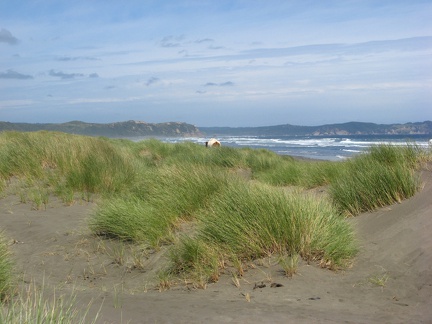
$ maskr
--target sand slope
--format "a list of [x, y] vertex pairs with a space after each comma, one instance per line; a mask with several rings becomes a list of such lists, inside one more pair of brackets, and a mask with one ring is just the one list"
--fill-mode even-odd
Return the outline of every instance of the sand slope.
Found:
[[[82, 203], [67, 207], [52, 198], [46, 210], [33, 210], [31, 204], [20, 204], [16, 195], [0, 199], [0, 226], [10, 240], [16, 263], [16, 270], [25, 285], [32, 281], [39, 285], [44, 281], [46, 287], [55, 287], [57, 291], [65, 294], [75, 291], [78, 303], [85, 305], [93, 299], [92, 313], [97, 312], [102, 305], [98, 323], [225, 323], [428, 323], [432, 323], [432, 173], [426, 170], [421, 173], [425, 188], [411, 199], [378, 211], [364, 214], [349, 220], [355, 227], [361, 250], [350, 269], [338, 273], [301, 263], [298, 274], [291, 279], [284, 277], [274, 260], [261, 260], [254, 269], [249, 269], [239, 281], [239, 287], [235, 286], [229, 273], [223, 276], [218, 283], [208, 285], [206, 289], [193, 289], [180, 285], [164, 292], [156, 290], [155, 274], [165, 260], [164, 249], [145, 255], [142, 249], [122, 245], [91, 236], [86, 228], [85, 222], [95, 204]], [[136, 268], [132, 255], [142, 256], [142, 268]], [[271, 288], [270, 283], [282, 283], [283, 287]], [[254, 289], [256, 283], [262, 283], [267, 286]]]

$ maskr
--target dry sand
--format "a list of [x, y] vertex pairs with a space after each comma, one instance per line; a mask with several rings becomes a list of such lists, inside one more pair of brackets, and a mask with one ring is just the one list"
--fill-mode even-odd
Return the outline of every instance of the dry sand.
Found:
[[[261, 260], [254, 269], [249, 269], [240, 280], [237, 288], [229, 273], [222, 276], [219, 282], [209, 285], [203, 290], [181, 284], [161, 293], [156, 287], [155, 274], [164, 262], [165, 248], [143, 257], [143, 269], [134, 268], [132, 255], [140, 256], [141, 251], [137, 248], [132, 254], [131, 247], [122, 245], [91, 236], [86, 227], [86, 220], [95, 204], [81, 202], [67, 208], [52, 198], [46, 210], [33, 210], [31, 204], [21, 204], [17, 196], [9, 196], [0, 200], [0, 226], [10, 240], [16, 264], [16, 272], [23, 280], [23, 286], [33, 282], [37, 285], [45, 284], [45, 291], [55, 288], [58, 293], [67, 294], [74, 290], [78, 304], [86, 305], [92, 300], [91, 315], [101, 310], [97, 323], [432, 323], [432, 172], [426, 170], [421, 173], [425, 188], [410, 199], [372, 213], [366, 213], [350, 220], [356, 231], [361, 250], [350, 269], [338, 272], [322, 269], [312, 264], [300, 263], [297, 273], [292, 279], [285, 277], [273, 260]], [[271, 287], [271, 283], [281, 283], [282, 287]], [[267, 285], [262, 288], [254, 288], [257, 283]]]

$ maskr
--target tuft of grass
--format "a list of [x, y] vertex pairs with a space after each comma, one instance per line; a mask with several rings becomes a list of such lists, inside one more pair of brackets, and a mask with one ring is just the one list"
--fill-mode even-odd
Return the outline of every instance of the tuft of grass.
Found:
[[8, 304], [0, 308], [0, 323], [24, 323], [47, 324], [72, 324], [96, 323], [99, 315], [99, 312], [91, 320], [88, 315], [91, 304], [83, 309], [77, 306], [75, 294], [69, 296], [54, 294], [48, 298], [46, 291], [38, 289], [35, 284], [31, 284], [26, 291], [21, 292], [20, 297], [10, 301]]
[[237, 274], [236, 273], [232, 273], [232, 277], [231, 280], [234, 286], [239, 289], [241, 288], [240, 280]]
[[13, 263], [11, 254], [8, 248], [6, 240], [3, 233], [0, 232], [0, 301], [6, 300], [10, 298], [14, 287], [12, 271], [13, 267]]
[[56, 189], [55, 194], [56, 192], [56, 195], [60, 197], [60, 198], [64, 204], [64, 205], [69, 206], [73, 205], [75, 201], [75, 193], [72, 188], [67, 188], [69, 187], [59, 185]]
[[0, 194], [3, 194], [3, 191], [6, 189], [7, 185], [7, 181], [4, 179], [0, 177]]
[[356, 215], [365, 211], [370, 211], [396, 202], [400, 202], [404, 199], [411, 197], [418, 191], [421, 185], [419, 177], [415, 174], [415, 160], [411, 148], [382, 145], [371, 148], [371, 153], [358, 156], [346, 162], [339, 177], [330, 185], [330, 194], [334, 202], [339, 208], [341, 212], [345, 212], [349, 215]]
[[115, 197], [106, 199], [100, 206], [90, 221], [90, 228], [94, 233], [137, 242], [143, 242], [155, 247], [170, 241], [177, 224], [182, 220], [192, 220], [196, 212], [208, 204], [214, 194], [223, 189], [228, 183], [229, 175], [217, 169], [213, 170], [199, 166], [180, 167], [164, 167], [155, 172], [145, 184], [148, 188], [144, 197], [137, 195], [126, 197]]
[[292, 254], [294, 255], [280, 256], [278, 262], [281, 266], [286, 276], [291, 278], [293, 275], [297, 273], [299, 261], [299, 255], [297, 254]]
[[36, 187], [31, 190], [30, 195], [30, 199], [33, 203], [34, 205], [34, 209], [39, 210], [43, 208], [46, 209], [49, 201], [49, 191], [44, 188]]
[[356, 252], [352, 228], [327, 200], [310, 197], [299, 193], [286, 194], [283, 190], [278, 190], [262, 184], [248, 185], [241, 182], [233, 183], [216, 197], [212, 199], [212, 204], [202, 211], [199, 218], [200, 224], [198, 231], [194, 238], [184, 239], [172, 258], [173, 263], [177, 269], [195, 270], [205, 267], [214, 271], [215, 265], [226, 263], [233, 255], [242, 260], [251, 260], [278, 253], [299, 254], [303, 259], [320, 261], [321, 265], [332, 268], [343, 267], [346, 263]]
[[163, 270], [162, 270], [157, 273], [157, 277], [159, 281], [158, 286], [158, 288], [160, 292], [168, 290], [172, 287], [173, 283], [173, 274], [167, 270], [165, 269]]
[[388, 280], [389, 279], [390, 279], [389, 275], [387, 273], [383, 273], [385, 274], [373, 276], [369, 278], [369, 282], [380, 287], [384, 288]]
[[76, 166], [67, 173], [66, 178], [66, 186], [74, 189], [80, 191], [92, 193], [104, 193], [106, 192], [113, 193], [125, 191], [134, 180], [135, 176], [135, 172], [134, 165], [128, 161], [128, 154], [121, 154], [121, 150], [117, 149], [108, 142], [100, 140], [98, 143], [90, 143], [90, 151], [78, 161]]
[[171, 249], [169, 257], [172, 263], [170, 268], [170, 272], [176, 274], [180, 274], [189, 278], [192, 282], [197, 283], [200, 288], [205, 287], [207, 282], [214, 282], [218, 280], [219, 276], [219, 267], [221, 263], [220, 256], [217, 245], [213, 245], [203, 241], [194, 239], [184, 235], [180, 240], [180, 244], [175, 246]]
[[23, 204], [27, 203], [28, 198], [27, 196], [27, 192], [21, 189], [19, 192], [19, 199], [20, 203], [24, 203]]
[[178, 217], [185, 219], [192, 219], [195, 211], [205, 206], [211, 200], [213, 195], [222, 190], [226, 187], [230, 179], [227, 173], [217, 168], [211, 168], [200, 166], [194, 166], [182, 165], [177, 167], [173, 167], [161, 168], [154, 178], [148, 183], [150, 187], [148, 200], [152, 206], [159, 209], [162, 213], [168, 215], [173, 213]]
[[151, 215], [155, 215], [152, 207], [142, 200], [132, 196], [128, 198], [115, 197], [105, 200], [102, 205], [98, 208], [89, 221], [89, 228], [96, 234], [109, 237], [114, 237], [123, 240], [139, 242], [144, 241], [148, 241], [150, 245], [158, 246], [160, 237], [164, 237], [160, 230], [166, 230], [168, 224], [166, 220], [161, 217], [151, 217]]

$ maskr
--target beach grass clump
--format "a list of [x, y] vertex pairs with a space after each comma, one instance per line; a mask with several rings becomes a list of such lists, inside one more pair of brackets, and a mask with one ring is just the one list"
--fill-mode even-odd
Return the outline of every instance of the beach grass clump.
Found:
[[404, 164], [411, 168], [416, 167], [419, 161], [424, 154], [423, 150], [419, 146], [414, 143], [407, 142], [404, 146], [397, 146], [390, 144], [384, 144], [372, 146], [367, 152], [372, 159], [384, 164], [391, 166], [397, 164]]
[[89, 226], [93, 233], [110, 238], [116, 238], [121, 240], [138, 242], [147, 241], [150, 245], [157, 246], [160, 240], [169, 224], [167, 220], [161, 216], [159, 217], [154, 209], [146, 202], [136, 197], [113, 197], [106, 199], [102, 203], [92, 216], [89, 222]]
[[[287, 254], [292, 255], [299, 254], [303, 259], [319, 261], [321, 265], [332, 268], [343, 267], [346, 263], [356, 252], [352, 228], [330, 203], [326, 200], [308, 196], [302, 193], [287, 193], [283, 190], [257, 183], [252, 185], [240, 182], [234, 182], [212, 200], [211, 205], [201, 211], [197, 233], [194, 237], [183, 242], [173, 260], [175, 269], [180, 269], [206, 266], [209, 269], [214, 269], [214, 263], [222, 264], [232, 261], [234, 256], [242, 260], [252, 260], [275, 254]], [[190, 249], [190, 246], [202, 247], [199, 249]], [[194, 260], [199, 260], [199, 265], [194, 265]], [[206, 252], [211, 251], [210, 257]]]
[[313, 188], [328, 185], [338, 178], [343, 169], [343, 164], [339, 162], [329, 161], [303, 161], [299, 162], [300, 174], [298, 185], [305, 188]]
[[16, 132], [3, 132], [0, 136], [0, 176], [5, 179], [12, 177], [12, 176], [19, 175], [23, 177], [35, 177], [42, 175], [43, 167], [41, 164], [41, 153], [35, 146], [35, 142], [32, 137], [24, 133]]
[[159, 169], [155, 176], [149, 180], [148, 184], [150, 188], [148, 197], [147, 198], [151, 205], [156, 207], [162, 212], [166, 214], [174, 214], [178, 217], [187, 220], [191, 219], [195, 211], [207, 205], [216, 193], [224, 189], [228, 184], [232, 175], [222, 169], [218, 168], [206, 167], [198, 165], [180, 165], [177, 167], [167, 167]]
[[331, 183], [330, 190], [330, 194], [335, 205], [339, 207], [340, 211], [350, 215], [356, 215], [362, 212], [374, 210], [377, 208], [399, 202], [414, 195], [419, 189], [421, 185], [419, 177], [415, 172], [416, 158], [417, 154], [411, 147], [400, 147], [385, 145], [381, 145], [372, 148], [369, 154], [363, 154], [352, 159], [346, 162], [339, 177]]
[[136, 242], [145, 242], [153, 246], [157, 246], [170, 241], [175, 230], [182, 222], [193, 220], [197, 211], [207, 205], [215, 194], [227, 186], [231, 175], [221, 170], [192, 165], [188, 167], [181, 166], [177, 167], [161, 167], [141, 183], [147, 188], [144, 190], [140, 189], [127, 197], [121, 196], [108, 198], [102, 201], [90, 221], [90, 227], [94, 233]]
[[194, 283], [202, 287], [209, 282], [215, 282], [219, 279], [221, 267], [223, 263], [223, 258], [219, 245], [203, 240], [198, 239], [185, 235], [180, 237], [178, 244], [172, 247], [169, 255], [171, 262], [171, 266], [168, 270], [172, 274], [183, 276], [185, 280], [190, 280]]
[[69, 295], [60, 295], [55, 292], [52, 294], [47, 294], [45, 287], [38, 289], [33, 282], [27, 289], [23, 289], [18, 295], [18, 297], [11, 300], [0, 308], [0, 323], [21, 323], [44, 324], [79, 324], [96, 323], [100, 313], [89, 316], [89, 311], [91, 303], [84, 307], [78, 306], [75, 294]]
[[0, 233], [0, 301], [8, 299], [11, 295], [12, 291], [14, 287], [13, 280], [13, 275], [12, 271], [13, 269], [13, 265], [12, 256], [10, 252], [5, 238], [3, 234], [4, 233]]
[[133, 158], [125, 152], [119, 152], [119, 149], [112, 146], [109, 142], [101, 140], [99, 143], [91, 143], [92, 149], [87, 152], [82, 158], [78, 160], [73, 169], [69, 170], [65, 176], [66, 180], [66, 187], [79, 191], [97, 193], [104, 193], [123, 192], [133, 183], [136, 175], [136, 170]]

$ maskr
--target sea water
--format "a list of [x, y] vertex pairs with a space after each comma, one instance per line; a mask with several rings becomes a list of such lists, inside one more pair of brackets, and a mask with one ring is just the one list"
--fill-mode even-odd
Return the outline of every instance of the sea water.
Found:
[[[382, 144], [387, 144], [403, 146], [408, 144], [412, 145], [416, 145], [421, 148], [427, 149], [431, 135], [358, 135], [348, 136], [322, 136], [318, 137], [312, 136], [221, 136], [217, 138], [223, 146], [238, 147], [246, 147], [254, 149], [267, 149], [275, 152], [281, 155], [289, 155], [299, 157], [334, 161], [343, 160], [367, 151], [371, 146]], [[184, 137], [180, 138], [159, 138], [162, 142], [176, 143], [188, 141], [203, 145], [210, 139], [207, 137]], [[140, 140], [138, 137], [132, 140]]]

